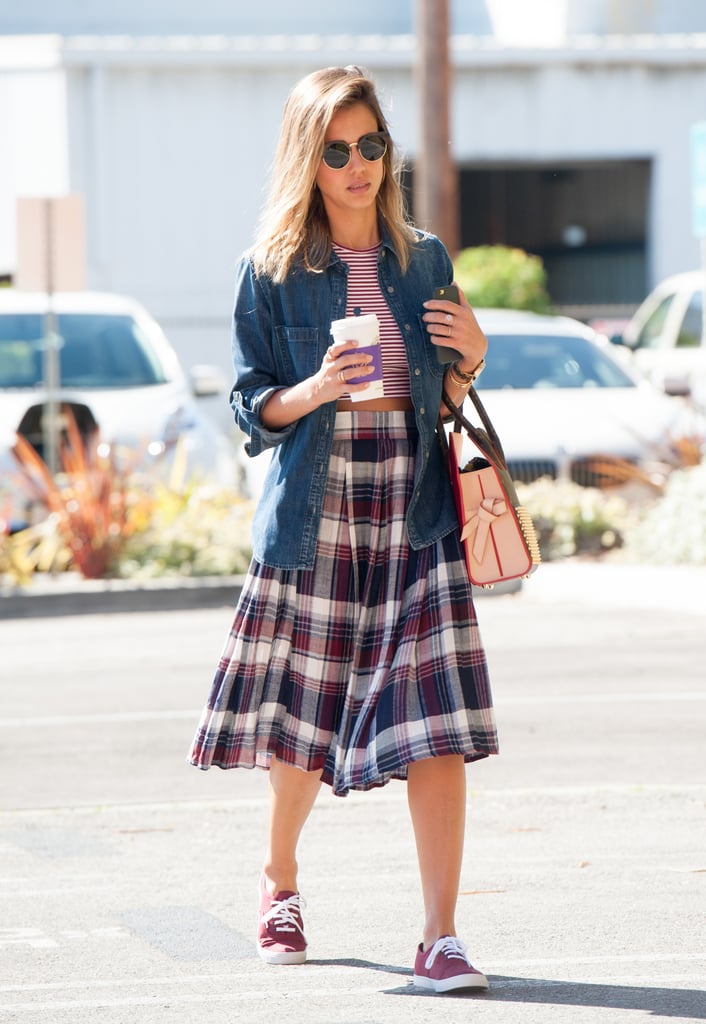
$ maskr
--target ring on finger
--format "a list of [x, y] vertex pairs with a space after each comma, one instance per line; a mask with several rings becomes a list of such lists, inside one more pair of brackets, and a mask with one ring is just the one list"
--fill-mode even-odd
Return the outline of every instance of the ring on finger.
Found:
[[346, 379], [343, 370], [339, 370], [337, 374], [337, 379], [338, 379], [340, 383], [346, 383]]
[[447, 328], [447, 336], [450, 337], [451, 335], [451, 328], [450, 324]]
[[452, 324], [453, 320], [453, 315], [451, 314], [446, 314], [445, 319], [447, 324]]

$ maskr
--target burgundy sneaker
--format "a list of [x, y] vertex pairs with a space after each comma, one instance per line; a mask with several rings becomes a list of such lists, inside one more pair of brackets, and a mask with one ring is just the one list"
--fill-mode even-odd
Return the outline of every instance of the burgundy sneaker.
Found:
[[426, 952], [419, 946], [416, 955], [414, 973], [414, 985], [437, 992], [447, 992], [466, 989], [487, 990], [489, 987], [487, 978], [472, 966], [468, 958], [465, 944], [454, 936], [443, 936]]
[[264, 874], [260, 879], [260, 897], [258, 939], [258, 953], [263, 960], [270, 964], [303, 964], [306, 960], [306, 940], [304, 936], [301, 910], [304, 905], [303, 899], [297, 892], [281, 891], [272, 896], [267, 892]]

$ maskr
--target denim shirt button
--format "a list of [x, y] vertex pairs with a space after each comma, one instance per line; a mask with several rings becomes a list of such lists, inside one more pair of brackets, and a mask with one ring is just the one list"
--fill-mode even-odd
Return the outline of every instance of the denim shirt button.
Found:
[[407, 322], [404, 326], [406, 332], [412, 331], [411, 330], [411, 325], [408, 323]]
[[416, 367], [415, 366], [414, 372], [416, 376], [420, 376], [421, 375], [421, 371], [420, 368]]
[[393, 286], [389, 285], [387, 288], [387, 290], [389, 294], [393, 294], [395, 290]]
[[419, 409], [421, 415], [425, 415], [425, 407], [423, 406]]

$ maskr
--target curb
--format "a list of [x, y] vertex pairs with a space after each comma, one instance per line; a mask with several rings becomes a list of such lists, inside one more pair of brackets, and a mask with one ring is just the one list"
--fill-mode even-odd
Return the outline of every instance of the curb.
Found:
[[[474, 597], [484, 599], [521, 594], [522, 600], [548, 605], [569, 603], [615, 610], [654, 610], [706, 617], [706, 566], [653, 566], [604, 561], [565, 560], [543, 564], [528, 581], [512, 581], [489, 590], [474, 589]], [[26, 586], [0, 585], [0, 620], [82, 614], [105, 614], [113, 612], [149, 612], [226, 607], [234, 608], [243, 585], [244, 575], [208, 577], [181, 577], [140, 581], [124, 580], [86, 581], [77, 576], [62, 575], [32, 582]]]
[[[245, 575], [205, 577], [182, 577], [135, 582], [128, 580], [84, 580], [76, 576], [63, 575], [31, 583], [26, 586], [0, 586], [0, 620], [34, 617], [53, 617], [66, 615], [183, 610], [224, 607], [235, 607], [245, 579]], [[474, 589], [474, 597], [498, 596], [520, 592], [523, 581], [511, 581], [487, 591]]]
[[49, 617], [66, 615], [181, 610], [234, 606], [243, 584], [244, 576], [229, 576], [152, 580], [138, 582], [119, 580], [88, 581], [73, 577], [69, 579], [58, 577], [25, 586], [0, 588], [0, 620], [33, 617]]

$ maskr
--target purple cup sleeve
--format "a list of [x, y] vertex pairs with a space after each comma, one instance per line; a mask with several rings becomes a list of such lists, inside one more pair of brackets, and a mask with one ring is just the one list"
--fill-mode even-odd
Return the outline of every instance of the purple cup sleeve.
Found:
[[381, 346], [378, 344], [362, 347], [357, 350], [362, 354], [370, 354], [373, 358], [372, 365], [375, 371], [371, 374], [367, 374], [349, 378], [347, 382], [351, 384], [368, 383], [383, 380], [383, 375], [381, 353]]

